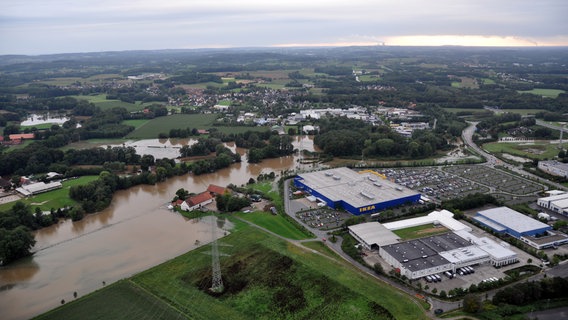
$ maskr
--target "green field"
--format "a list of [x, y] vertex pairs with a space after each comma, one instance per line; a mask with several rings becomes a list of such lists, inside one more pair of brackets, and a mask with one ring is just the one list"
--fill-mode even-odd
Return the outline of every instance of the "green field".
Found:
[[128, 135], [127, 138], [135, 138], [142, 139], [157, 138], [160, 132], [161, 133], [169, 134], [171, 129], [179, 129], [192, 128], [203, 129], [210, 128], [217, 117], [215, 114], [178, 114], [169, 116], [155, 118], [142, 125]]
[[375, 82], [380, 80], [380, 76], [378, 75], [373, 75], [367, 74], [365, 75], [361, 75], [358, 77], [361, 82]]
[[[206, 129], [213, 128], [213, 124], [217, 117], [217, 114], [176, 114], [174, 115], [155, 118], [144, 123], [134, 122], [130, 125], [139, 125], [135, 130], [126, 136], [127, 139], [146, 139], [157, 138], [160, 133], [169, 134], [171, 129], [183, 129], [187, 128]], [[229, 126], [216, 126], [215, 128], [219, 131], [225, 133], [243, 133], [247, 131], [263, 132], [270, 129], [267, 127]]]
[[491, 153], [506, 153], [531, 159], [541, 160], [553, 158], [558, 155], [559, 150], [557, 145], [550, 144], [547, 142], [532, 144], [519, 143], [521, 144], [513, 143], [501, 143], [495, 142], [493, 143], [487, 143], [483, 145], [483, 149]]
[[37, 319], [161, 319], [165, 320], [172, 319], [177, 319], [181, 314], [163, 301], [155, 298], [152, 294], [141, 288], [136, 284], [127, 280], [123, 280], [119, 282], [95, 292], [80, 300], [80, 302], [70, 303], [52, 311], [37, 317]]
[[359, 271], [341, 259], [335, 259], [306, 250], [250, 226], [246, 226], [222, 239], [222, 243], [229, 246], [219, 246], [224, 255], [220, 259], [225, 291], [216, 297], [207, 293], [211, 283], [211, 257], [207, 253], [211, 246], [204, 246], [137, 275], [126, 281], [119, 282], [78, 300], [71, 302], [36, 319], [243, 319], [389, 319], [427, 319], [425, 312], [413, 298]]
[[496, 84], [496, 83], [493, 79], [487, 78], [483, 78], [482, 80], [483, 84], [488, 85], [492, 84]]
[[564, 90], [554, 89], [531, 89], [533, 90], [523, 91], [517, 91], [520, 93], [528, 93], [545, 97], [552, 98], [557, 98], [559, 94], [564, 93], [566, 92]]
[[150, 121], [151, 120], [145, 119], [140, 119], [136, 120], [124, 120], [122, 123], [126, 125], [133, 126], [137, 129], [138, 128], [146, 124], [146, 123]]
[[297, 240], [306, 239], [311, 238], [299, 230], [281, 215], [274, 215], [270, 213], [266, 212], [252, 212], [250, 213], [235, 213], [235, 215], [245, 220], [253, 223], [257, 225], [265, 228], [273, 232], [286, 238]]
[[136, 104], [124, 102], [119, 100], [106, 100], [106, 94], [98, 94], [96, 95], [79, 95], [69, 96], [76, 99], [81, 100], [86, 100], [92, 103], [96, 106], [102, 109], [102, 110], [109, 109], [116, 107], [121, 107], [125, 108], [128, 112], [139, 111], [143, 109], [144, 105], [148, 105], [152, 103], [141, 104], [140, 102], [134, 103]]
[[451, 83], [451, 86], [457, 88], [464, 88], [477, 89], [480, 87], [479, 86], [476, 79], [475, 78], [465, 77], [458, 77], [462, 80], [460, 81], [455, 81]]
[[445, 233], [449, 231], [448, 229], [442, 226], [436, 226], [432, 224], [423, 225], [392, 231], [403, 240], [408, 240], [420, 238]]
[[[86, 184], [91, 181], [98, 179], [98, 176], [85, 176], [70, 180], [62, 182], [63, 188], [43, 193], [27, 198], [20, 200], [26, 204], [31, 206], [33, 211], [37, 206], [43, 211], [48, 211], [52, 208], [56, 209], [74, 205], [76, 202], [69, 197], [69, 190], [71, 186]], [[0, 205], [0, 211], [5, 211], [12, 207], [16, 202], [11, 202]]]

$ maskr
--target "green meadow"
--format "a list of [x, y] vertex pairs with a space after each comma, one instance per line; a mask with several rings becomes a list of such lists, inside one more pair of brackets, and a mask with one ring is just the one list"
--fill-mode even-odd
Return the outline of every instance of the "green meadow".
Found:
[[487, 143], [483, 145], [483, 149], [484, 149], [491, 153], [506, 153], [514, 155], [531, 159], [541, 160], [554, 158], [558, 154], [559, 150], [557, 145], [550, 144], [547, 142], [531, 144], [523, 143], [501, 143], [495, 142], [493, 143]]
[[517, 91], [520, 93], [528, 93], [545, 97], [550, 98], [557, 98], [559, 94], [564, 93], [566, 92], [564, 90], [554, 89], [531, 89], [533, 90], [523, 91]]
[[[19, 200], [33, 208], [38, 207], [43, 211], [48, 211], [52, 208], [56, 209], [74, 205], [76, 202], [69, 197], [69, 190], [72, 186], [86, 184], [91, 181], [98, 179], [98, 176], [85, 176], [70, 180], [62, 182], [63, 187], [59, 189], [43, 193]], [[16, 202], [11, 202], [0, 205], [0, 211], [5, 211], [12, 207]]]

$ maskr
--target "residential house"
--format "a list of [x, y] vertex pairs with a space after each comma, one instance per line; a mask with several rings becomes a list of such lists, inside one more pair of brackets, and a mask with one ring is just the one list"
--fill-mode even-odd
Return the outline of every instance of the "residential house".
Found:
[[207, 191], [188, 198], [181, 204], [181, 209], [187, 211], [191, 211], [196, 210], [204, 206], [213, 202], [213, 198], [210, 193], [210, 192]]

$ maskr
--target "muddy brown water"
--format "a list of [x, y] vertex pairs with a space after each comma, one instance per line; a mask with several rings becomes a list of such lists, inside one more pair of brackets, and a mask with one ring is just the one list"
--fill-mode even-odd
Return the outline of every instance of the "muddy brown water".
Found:
[[[153, 186], [138, 186], [116, 193], [110, 207], [99, 213], [86, 216], [82, 221], [74, 222], [67, 220], [35, 232], [36, 243], [33, 256], [16, 262], [0, 269], [0, 319], [26, 319], [59, 306], [62, 300], [71, 301], [75, 291], [80, 296], [84, 295], [111, 283], [149, 268], [191, 250], [212, 240], [210, 222], [203, 220], [187, 219], [165, 208], [180, 187], [193, 192], [203, 192], [210, 183], [225, 186], [231, 183], [238, 185], [245, 184], [251, 177], [256, 178], [261, 173], [274, 172], [278, 174], [283, 170], [294, 169], [298, 164], [298, 156], [289, 156], [276, 159], [267, 159], [258, 164], [248, 164], [243, 156], [243, 162], [213, 173], [198, 176], [188, 175], [173, 178]], [[312, 137], [300, 137], [293, 142], [297, 148], [313, 150]], [[247, 151], [229, 146], [243, 155]], [[223, 235], [221, 230], [217, 235]]]

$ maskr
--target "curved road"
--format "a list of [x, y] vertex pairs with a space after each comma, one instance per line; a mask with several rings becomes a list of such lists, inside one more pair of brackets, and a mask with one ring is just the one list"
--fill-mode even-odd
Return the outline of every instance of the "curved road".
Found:
[[525, 171], [521, 167], [512, 165], [502, 161], [493, 155], [486, 152], [473, 142], [473, 135], [476, 129], [477, 122], [467, 122], [470, 124], [467, 128], [463, 130], [462, 135], [462, 139], [464, 142], [466, 144], [487, 160], [485, 165], [489, 166], [493, 168], [497, 165], [501, 166], [525, 178], [529, 178], [533, 180], [537, 181], [546, 185], [550, 185], [560, 190], [568, 190], [564, 185], [558, 184]]

